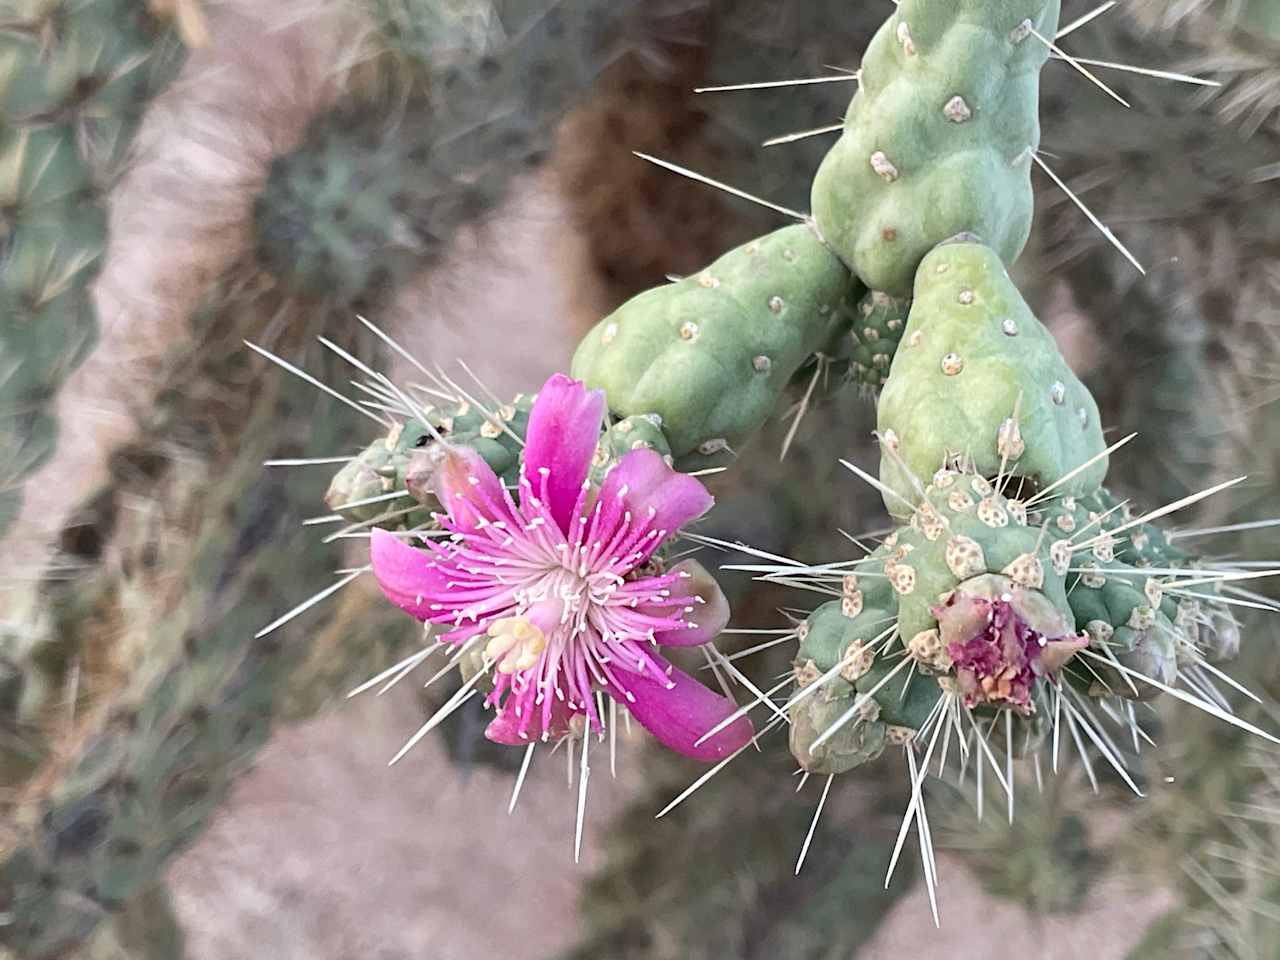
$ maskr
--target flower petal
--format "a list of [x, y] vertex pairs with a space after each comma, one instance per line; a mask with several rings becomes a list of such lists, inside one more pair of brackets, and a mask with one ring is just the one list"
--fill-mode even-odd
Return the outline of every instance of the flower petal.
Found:
[[[541, 708], [537, 708], [535, 717], [518, 717], [515, 712], [516, 697], [508, 697], [485, 729], [485, 737], [491, 741], [505, 745], [522, 746], [543, 740], [544, 729], [541, 720]], [[550, 722], [544, 731], [553, 743], [569, 733], [573, 711], [563, 702], [553, 698]], [[523, 723], [525, 736], [519, 731]]]
[[605, 478], [598, 502], [606, 512], [615, 515], [602, 517], [604, 529], [612, 528], [618, 512], [629, 511], [632, 516], [631, 524], [636, 530], [646, 529], [657, 535], [651, 536], [641, 544], [641, 554], [635, 565], [648, 558], [666, 538], [688, 522], [705, 514], [715, 501], [697, 478], [677, 472], [667, 464], [663, 457], [653, 450], [641, 449], [628, 452]]
[[568, 533], [574, 508], [589, 471], [593, 455], [600, 438], [600, 427], [605, 408], [605, 396], [602, 390], [587, 390], [583, 383], [557, 373], [543, 385], [530, 413], [523, 456], [522, 479], [539, 496], [543, 481], [542, 471], [546, 471], [546, 505], [561, 530]]
[[430, 554], [411, 546], [385, 530], [374, 528], [371, 535], [370, 556], [374, 575], [386, 597], [403, 610], [423, 621], [431, 620], [439, 611], [432, 611], [430, 598], [446, 589], [446, 577], [433, 566]]
[[[684, 605], [693, 609], [675, 608], [684, 620], [695, 625], [674, 630], [657, 632], [654, 638], [661, 645], [690, 646], [706, 643], [715, 639], [730, 621], [730, 610], [728, 601], [713, 576], [696, 560], [688, 559], [676, 564], [669, 572], [682, 576], [669, 588], [672, 598], [687, 598], [690, 602]], [[660, 613], [663, 608], [655, 607], [653, 612]]]
[[1089, 646], [1089, 636], [1081, 635], [1050, 639], [1042, 649], [1035, 665], [1037, 674], [1053, 676], [1060, 670], [1080, 651]]
[[626, 673], [618, 678], [626, 689], [611, 689], [610, 693], [663, 745], [679, 753], [697, 760], [712, 761], [724, 758], [747, 744], [754, 735], [752, 724], [744, 715], [700, 744], [695, 745], [706, 733], [737, 710], [733, 700], [715, 693], [687, 674], [675, 668], [665, 682], [633, 673]]
[[450, 446], [444, 452], [435, 473], [434, 487], [437, 498], [457, 527], [468, 532], [473, 532], [483, 525], [497, 521], [510, 521], [512, 514], [508, 496], [501, 482], [481, 455], [473, 449], [461, 446]]

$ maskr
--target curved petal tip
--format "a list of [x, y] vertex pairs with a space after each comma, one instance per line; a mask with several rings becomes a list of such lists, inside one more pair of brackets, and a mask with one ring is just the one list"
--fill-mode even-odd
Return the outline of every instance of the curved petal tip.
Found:
[[693, 759], [710, 762], [725, 758], [748, 744], [754, 736], [752, 722], [744, 716], [735, 719], [704, 741], [703, 737], [739, 709], [734, 701], [714, 692], [689, 675], [673, 667], [666, 683], [636, 674], [627, 674], [621, 679], [626, 689], [610, 692], [664, 746]]
[[404, 611], [423, 621], [431, 619], [429, 595], [441, 588], [440, 576], [431, 565], [431, 558], [427, 553], [411, 546], [396, 536], [382, 529], [374, 528], [371, 535], [370, 556], [373, 573], [385, 596]]

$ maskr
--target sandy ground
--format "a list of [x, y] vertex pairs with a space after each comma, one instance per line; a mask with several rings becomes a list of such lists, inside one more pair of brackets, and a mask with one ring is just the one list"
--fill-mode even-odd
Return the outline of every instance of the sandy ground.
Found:
[[170, 874], [177, 911], [188, 933], [189, 960], [239, 960], [250, 956], [280, 960], [324, 960], [359, 957], [374, 960], [462, 960], [484, 956], [545, 957], [570, 944], [576, 925], [577, 883], [596, 864], [599, 834], [641, 774], [636, 744], [619, 744], [619, 781], [610, 780], [605, 753], [594, 759], [581, 865], [572, 862], [576, 791], [567, 786], [565, 755], [536, 755], [513, 816], [506, 815], [514, 777], [480, 766], [462, 781], [439, 741], [428, 736], [395, 768], [386, 765], [423, 716], [408, 683], [382, 699], [358, 700], [310, 724], [279, 733], [201, 842], [177, 863]]
[[[549, 960], [575, 941], [578, 885], [597, 864], [602, 831], [643, 777], [641, 744], [621, 739], [618, 780], [610, 780], [603, 752], [593, 763], [581, 864], [574, 864], [571, 850], [576, 793], [567, 786], [565, 756], [537, 756], [512, 817], [506, 813], [514, 777], [482, 767], [461, 779], [438, 740], [427, 737], [394, 769], [385, 765], [422, 718], [408, 684], [381, 699], [357, 700], [307, 724], [279, 732], [200, 842], [176, 863], [169, 876], [177, 910], [188, 937], [188, 960], [348, 960], [468, 960], [483, 956]], [[939, 853], [941, 932], [934, 927], [922, 884], [898, 902], [857, 957], [869, 960], [909, 957], [987, 960], [996, 944], [1003, 955], [1063, 960], [1121, 960], [1173, 901], [1165, 890], [1136, 890], [1114, 877], [1097, 884], [1078, 915], [1037, 919], [1012, 903], [989, 897], [957, 856]]]
[[1095, 886], [1079, 915], [1036, 918], [1015, 904], [985, 895], [978, 881], [955, 856], [938, 855], [940, 930], [932, 925], [926, 889], [921, 884], [894, 906], [873, 938], [858, 955], [861, 960], [945, 957], [949, 960], [988, 960], [994, 955], [1052, 960], [1123, 960], [1144, 935], [1151, 923], [1172, 907], [1175, 901], [1166, 890], [1133, 890], [1125, 880], [1110, 878]]

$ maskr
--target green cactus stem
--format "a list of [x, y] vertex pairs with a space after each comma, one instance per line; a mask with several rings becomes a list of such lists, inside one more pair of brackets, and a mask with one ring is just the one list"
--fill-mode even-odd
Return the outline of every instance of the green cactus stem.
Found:
[[22, 482], [53, 452], [57, 429], [51, 406], [63, 382], [94, 347], [98, 326], [90, 289], [103, 263], [107, 242], [106, 194], [123, 169], [146, 108], [177, 71], [186, 53], [175, 32], [155, 17], [141, 0], [23, 0], [0, 11], [0, 260], [0, 416], [5, 422], [0, 441], [0, 537], [17, 515]]
[[1027, 506], [1001, 493], [982, 475], [943, 468], [919, 491], [920, 501], [907, 525], [894, 530], [873, 553], [855, 563], [842, 582], [842, 599], [820, 606], [798, 630], [800, 649], [794, 665], [797, 691], [792, 697], [792, 752], [804, 770], [840, 774], [877, 756], [887, 744], [906, 743], [924, 728], [946, 696], [982, 717], [1007, 713], [1011, 739], [1022, 754], [1042, 741], [1049, 728], [1047, 686], [1088, 642], [1078, 629], [1066, 589], [1072, 554], [1070, 541], [1029, 524]]
[[858, 88], [846, 114], [844, 133], [823, 162], [813, 183], [812, 208], [823, 237], [869, 288], [908, 297], [919, 263], [934, 246], [962, 232], [976, 234], [1007, 266], [1017, 258], [1029, 235], [1033, 206], [1030, 171], [1039, 142], [1038, 96], [1040, 71], [1050, 52], [1042, 38], [1053, 38], [1058, 25], [1058, 0], [1020, 0], [1013, 2], [903, 0], [871, 41], [863, 57]]
[[[434, 451], [439, 449], [436, 438], [475, 449], [503, 481], [514, 483], [533, 398], [518, 394], [510, 404], [483, 410], [467, 400], [424, 407], [429, 428], [419, 418], [396, 424], [387, 435], [373, 442], [335, 475], [325, 496], [326, 505], [354, 523], [372, 523], [392, 529], [417, 527], [429, 522], [431, 511], [438, 508], [431, 486], [435, 465]], [[421, 510], [408, 510], [411, 496], [425, 507]], [[405, 493], [404, 499], [387, 501], [386, 497], [400, 490]]]
[[[1163, 571], [1198, 568], [1204, 560], [1178, 547], [1157, 523], [1141, 522], [1130, 501], [1120, 499], [1105, 487], [1085, 497], [1059, 497], [1037, 508], [1032, 520], [1049, 529], [1055, 538], [1067, 538], [1075, 543], [1073, 564], [1082, 568], [1133, 568], [1134, 574], [1125, 574], [1139, 590], [1147, 590], [1145, 580], [1134, 580], [1149, 568]], [[1175, 600], [1165, 596], [1159, 606], [1177, 636], [1180, 662], [1216, 664], [1234, 660], [1240, 650], [1241, 626], [1221, 595], [1221, 583], [1213, 582], [1180, 589]], [[1098, 573], [1072, 574], [1070, 590], [1074, 593], [1081, 589], [1077, 582], [1087, 577], [1088, 583], [1101, 584], [1106, 576]], [[1176, 580], [1164, 574], [1162, 581], [1176, 587]], [[1077, 626], [1083, 630], [1088, 620], [1077, 619]], [[1151, 591], [1163, 593], [1163, 588], [1153, 584]], [[1126, 634], [1121, 643], [1127, 643], [1131, 637]]]
[[[54, 957], [85, 938], [110, 913], [156, 882], [166, 862], [197, 836], [235, 778], [265, 740], [271, 723], [286, 702], [287, 678], [307, 653], [316, 623], [295, 621], [265, 635], [261, 630], [279, 611], [278, 571], [287, 570], [305, 582], [325, 583], [334, 559], [316, 548], [299, 521], [311, 512], [323, 491], [323, 475], [262, 475], [263, 454], [331, 452], [340, 441], [341, 425], [320, 406], [309, 386], [289, 384], [276, 398], [263, 398], [245, 434], [248, 440], [218, 486], [219, 496], [204, 503], [205, 512], [180, 575], [185, 583], [172, 610], [156, 611], [144, 658], [126, 692], [111, 701], [100, 726], [91, 732], [28, 805], [23, 835], [0, 863], [0, 909], [14, 921], [0, 928], [0, 944], [30, 958]], [[309, 436], [307, 448], [279, 449], [280, 436]], [[295, 425], [279, 433], [272, 425]]]
[[878, 291], [867, 291], [856, 305], [845, 306], [851, 311], [847, 349], [847, 378], [870, 393], [878, 392], [886, 383], [893, 358], [900, 344], [908, 319], [911, 302], [909, 298], [894, 297]]
[[917, 499], [917, 478], [928, 478], [940, 464], [961, 462], [986, 477], [1015, 476], [1042, 488], [1062, 481], [1059, 493], [1083, 495], [1097, 489], [1106, 473], [1107, 459], [1098, 409], [1091, 395], [1066, 364], [1054, 340], [1025, 303], [995, 252], [986, 246], [961, 240], [936, 247], [920, 264], [910, 316], [880, 399], [878, 425], [882, 439], [881, 480], [893, 492], [885, 498], [890, 513], [901, 517]]
[[[519, 458], [534, 397], [518, 394], [511, 403], [484, 411], [467, 400], [423, 409], [430, 427], [416, 418], [395, 425], [386, 436], [375, 441], [334, 475], [324, 499], [328, 506], [352, 522], [397, 529], [411, 529], [431, 523], [431, 513], [440, 509], [433, 484], [442, 443], [465, 446], [477, 451], [500, 479], [513, 488], [518, 477]], [[592, 478], [597, 484], [626, 453], [636, 449], [653, 449], [670, 461], [670, 448], [656, 413], [620, 419], [603, 430], [593, 458]], [[411, 497], [423, 509], [405, 509]], [[397, 491], [404, 492], [404, 500], [386, 499]]]
[[[1159, 579], [1145, 575], [1135, 568], [1131, 574], [1114, 572], [1124, 566], [1113, 560], [1102, 572], [1096, 563], [1088, 563], [1086, 572], [1074, 575], [1070, 603], [1077, 623], [1089, 635], [1091, 647], [1128, 670], [1147, 676], [1167, 686], [1172, 685], [1177, 676], [1180, 655], [1179, 642], [1188, 642], [1184, 634], [1176, 628], [1177, 604], [1164, 596]], [[1127, 673], [1095, 660], [1087, 682], [1088, 693], [1093, 696], [1119, 696], [1127, 699], [1148, 700], [1160, 694], [1160, 689]]]
[[855, 682], [871, 669], [887, 628], [896, 616], [897, 598], [886, 577], [862, 579], [853, 573], [844, 579], [842, 599], [821, 605], [798, 628], [799, 649], [793, 665], [797, 693], [839, 667], [839, 675], [827, 681], [806, 699], [791, 707], [790, 747], [801, 767], [809, 772], [830, 774], [843, 773], [878, 757], [884, 751], [889, 725], [881, 721], [876, 703], [868, 704], [862, 722], [845, 724], [834, 737], [817, 742], [856, 702]]
[[731, 251], [699, 273], [639, 295], [598, 323], [577, 348], [572, 365], [573, 376], [605, 390], [610, 410], [620, 418], [656, 414], [679, 469], [719, 463], [758, 429], [774, 408], [793, 375], [815, 352], [832, 349], [845, 323], [839, 304], [850, 292], [850, 275], [808, 225], [786, 227]]

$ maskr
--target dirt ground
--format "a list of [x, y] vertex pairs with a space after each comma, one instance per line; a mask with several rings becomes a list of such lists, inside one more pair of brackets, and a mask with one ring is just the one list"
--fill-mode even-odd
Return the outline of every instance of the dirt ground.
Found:
[[[548, 960], [573, 943], [579, 920], [575, 911], [579, 884], [597, 864], [604, 828], [643, 776], [639, 743], [620, 743], [618, 780], [611, 780], [603, 757], [592, 774], [581, 864], [573, 863], [572, 844], [576, 792], [568, 787], [564, 756], [537, 758], [512, 817], [506, 813], [514, 777], [481, 767], [462, 780], [438, 740], [427, 737], [405, 761], [389, 769], [386, 763], [422, 719], [408, 685], [384, 697], [358, 700], [308, 724], [279, 732], [206, 835], [171, 870], [176, 909], [188, 936], [188, 960], [348, 960], [472, 960], [483, 955]], [[997, 943], [1002, 955], [1056, 959], [1122, 960], [1154, 920], [1173, 905], [1167, 891], [1129, 889], [1121, 880], [1105, 880], [1092, 890], [1082, 914], [1038, 920], [1010, 902], [990, 898], [957, 857], [939, 854], [941, 932], [931, 922], [926, 890], [920, 885], [897, 903], [858, 956], [867, 959], [946, 956], [951, 960], [986, 960]]]
[[176, 864], [170, 876], [178, 911], [189, 938], [189, 960], [236, 960], [250, 956], [288, 960], [324, 960], [360, 957], [375, 960], [448, 960], [486, 956], [547, 957], [570, 944], [576, 927], [575, 902], [578, 881], [595, 864], [598, 835], [642, 772], [620, 744], [619, 781], [610, 781], [607, 764], [591, 773], [582, 864], [574, 866], [572, 849], [576, 792], [567, 787], [565, 757], [536, 755], [514, 815], [507, 814], [513, 776], [480, 766], [462, 781], [439, 740], [428, 737], [394, 768], [386, 763], [422, 720], [408, 684], [386, 696], [356, 701], [308, 725], [280, 732], [202, 841]]

